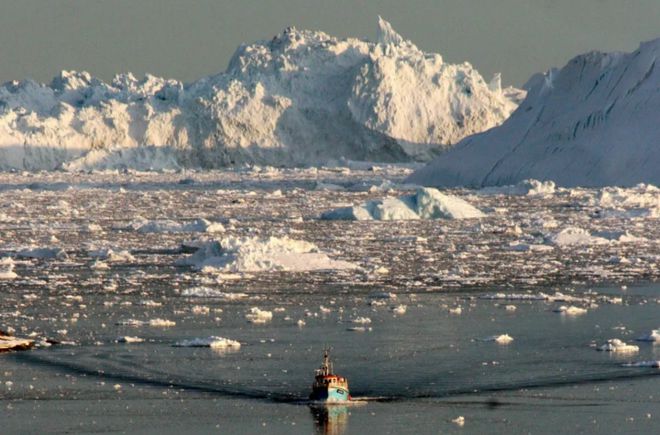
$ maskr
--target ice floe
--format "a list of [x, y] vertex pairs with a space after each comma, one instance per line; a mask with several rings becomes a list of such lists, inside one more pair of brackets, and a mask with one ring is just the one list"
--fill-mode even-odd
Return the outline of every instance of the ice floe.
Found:
[[116, 325], [125, 326], [129, 326], [138, 327], [142, 326], [163, 327], [171, 327], [176, 325], [176, 322], [170, 320], [159, 318], [153, 318], [155, 319], [143, 320], [131, 319], [118, 321]]
[[521, 181], [514, 185], [494, 186], [485, 187], [477, 191], [477, 193], [485, 195], [550, 195], [555, 193], [556, 189], [555, 183], [552, 181], [541, 181], [533, 179], [527, 179]]
[[548, 238], [548, 242], [559, 247], [569, 247], [575, 245], [585, 245], [606, 244], [610, 242], [605, 238], [592, 235], [590, 232], [581, 228], [572, 227], [568, 227], [552, 234]]
[[588, 310], [584, 308], [573, 306], [574, 305], [568, 306], [562, 305], [554, 310], [555, 312], [569, 316], [576, 316], [584, 314], [586, 314]]
[[181, 290], [181, 295], [187, 297], [214, 298], [230, 301], [235, 300], [243, 299], [248, 297], [247, 293], [237, 292], [227, 292], [222, 290], [206, 287], [193, 287]]
[[99, 250], [93, 250], [88, 253], [89, 256], [93, 258], [98, 258], [98, 259], [113, 263], [129, 263], [135, 261], [135, 257], [127, 250], [118, 250], [116, 251], [112, 249], [101, 249]]
[[263, 324], [271, 321], [273, 317], [273, 313], [271, 311], [263, 310], [257, 307], [252, 307], [249, 311], [245, 316], [248, 322], [256, 324]]
[[391, 307], [391, 311], [396, 315], [401, 315], [405, 314], [407, 310], [407, 306], [402, 304], [399, 305]]
[[639, 351], [639, 346], [627, 344], [619, 339], [609, 339], [606, 343], [598, 347], [597, 350], [602, 351], [618, 353], [635, 353]]
[[514, 339], [514, 338], [507, 334], [502, 334], [500, 335], [496, 335], [488, 337], [481, 339], [481, 341], [494, 342], [504, 345], [511, 343]]
[[660, 329], [654, 329], [647, 333], [638, 337], [636, 340], [639, 341], [647, 342], [660, 343]]
[[116, 342], [121, 343], [125, 343], [129, 344], [136, 343], [141, 343], [145, 341], [144, 339], [136, 336], [121, 336], [116, 339]]
[[660, 361], [656, 360], [653, 360], [649, 361], [642, 361], [626, 363], [622, 364], [623, 367], [631, 367], [638, 368], [636, 367], [645, 368], [660, 368]]
[[356, 324], [367, 325], [372, 323], [372, 321], [370, 318], [366, 317], [357, 317], [353, 319], [352, 318], [351, 322]]
[[239, 349], [241, 346], [240, 342], [226, 338], [222, 337], [215, 336], [211, 336], [206, 338], [197, 338], [181, 340], [176, 342], [173, 346], [178, 347], [206, 347], [216, 349]]
[[9, 280], [17, 278], [18, 276], [14, 271], [14, 261], [9, 256], [4, 258], [0, 259], [0, 280]]
[[197, 219], [187, 222], [180, 222], [169, 220], [152, 220], [140, 219], [130, 223], [129, 228], [140, 233], [180, 233], [189, 232], [220, 233], [225, 231], [224, 227], [221, 223], [211, 222], [205, 219]]

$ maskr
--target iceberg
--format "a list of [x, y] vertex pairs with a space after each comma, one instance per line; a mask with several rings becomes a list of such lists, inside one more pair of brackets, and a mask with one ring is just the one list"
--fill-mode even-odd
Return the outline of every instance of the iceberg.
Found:
[[368, 202], [358, 206], [340, 208], [322, 213], [320, 219], [327, 220], [402, 220], [425, 219], [457, 219], [480, 218], [486, 216], [481, 211], [460, 198], [442, 193], [435, 188], [421, 188], [411, 195], [407, 195], [397, 198], [388, 198]]
[[199, 248], [193, 255], [177, 261], [176, 265], [192, 266], [196, 269], [208, 272], [262, 272], [285, 271], [293, 272], [356, 269], [358, 265], [345, 261], [332, 259], [315, 245], [305, 241], [273, 237], [265, 238], [253, 237], [243, 238], [231, 236], [219, 240], [215, 240], [201, 244]]
[[511, 185], [525, 179], [552, 180], [560, 186], [568, 187], [633, 186], [639, 183], [660, 184], [660, 136], [658, 128], [658, 114], [660, 110], [660, 68], [657, 61], [660, 56], [660, 38], [642, 44], [633, 53], [610, 53], [592, 52], [575, 57], [561, 69], [533, 76], [524, 87], [528, 92], [526, 98], [512, 115], [500, 126], [467, 138], [409, 177], [408, 182], [438, 187], [470, 186], [474, 187]]
[[85, 72], [63, 71], [47, 85], [28, 80], [10, 82], [0, 86], [0, 170], [50, 170], [62, 168], [71, 171], [113, 169], [163, 170], [187, 167], [210, 168], [246, 164], [265, 164], [279, 166], [318, 165], [341, 158], [382, 162], [428, 160], [467, 136], [500, 125], [515, 109], [525, 91], [488, 84], [470, 63], [449, 64], [439, 54], [425, 53], [393, 30], [390, 24], [379, 18], [378, 39], [374, 43], [354, 38], [336, 38], [322, 32], [288, 28], [269, 40], [240, 45], [225, 71], [187, 84], [150, 75], [140, 79], [129, 73], [118, 75], [108, 84]]

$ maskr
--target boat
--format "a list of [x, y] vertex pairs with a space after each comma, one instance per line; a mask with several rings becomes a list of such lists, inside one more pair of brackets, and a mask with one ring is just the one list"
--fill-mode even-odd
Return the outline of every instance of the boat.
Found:
[[310, 396], [311, 401], [327, 403], [346, 402], [351, 400], [347, 379], [333, 373], [333, 367], [329, 357], [329, 351], [325, 349], [323, 362], [319, 369], [315, 370], [315, 378]]

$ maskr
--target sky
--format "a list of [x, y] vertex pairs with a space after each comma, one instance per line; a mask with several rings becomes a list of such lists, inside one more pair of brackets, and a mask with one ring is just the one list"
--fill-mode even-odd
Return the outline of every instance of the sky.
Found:
[[643, 41], [660, 37], [660, 0], [302, 0], [0, 0], [0, 82], [28, 78], [48, 83], [61, 69], [85, 70], [105, 80], [110, 80], [115, 74], [129, 71], [139, 76], [148, 73], [189, 82], [225, 70], [231, 56], [238, 45], [272, 37], [288, 26], [324, 31], [334, 36], [375, 40], [378, 15], [391, 22], [397, 31], [424, 51], [438, 53], [448, 62], [471, 62], [486, 79], [501, 71], [504, 85], [522, 85], [531, 75], [554, 66], [561, 67], [573, 56], [595, 49], [606, 51], [632, 51]]

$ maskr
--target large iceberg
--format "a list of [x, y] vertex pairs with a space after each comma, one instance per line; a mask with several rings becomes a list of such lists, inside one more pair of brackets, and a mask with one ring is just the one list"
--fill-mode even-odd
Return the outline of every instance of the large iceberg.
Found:
[[426, 160], [465, 137], [498, 125], [514, 111], [525, 91], [501, 87], [498, 75], [488, 84], [469, 63], [447, 64], [439, 54], [425, 53], [395, 32], [389, 24], [380, 18], [377, 42], [332, 37], [322, 32], [288, 28], [270, 40], [239, 46], [225, 72], [187, 84], [148, 75], [142, 79], [123, 73], [107, 84], [85, 72], [63, 72], [47, 86], [30, 80], [7, 83], [0, 87], [0, 169], [61, 169], [77, 170], [131, 167], [136, 169], [209, 168], [246, 163], [292, 166], [324, 163], [344, 157], [351, 160], [394, 161]]
[[552, 180], [561, 186], [603, 186], [608, 185], [631, 186], [640, 183], [660, 184], [660, 69], [659, 61], [660, 38], [642, 44], [632, 53], [607, 53], [593, 52], [575, 57], [564, 68], [533, 76], [525, 87], [528, 91], [527, 97], [510, 118], [499, 127], [465, 139], [455, 147], [412, 175], [409, 181], [428, 186], [471, 186], [510, 185], [525, 179]]

